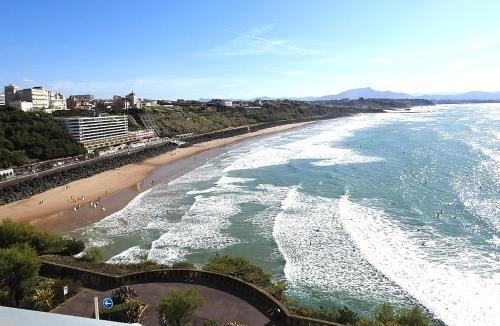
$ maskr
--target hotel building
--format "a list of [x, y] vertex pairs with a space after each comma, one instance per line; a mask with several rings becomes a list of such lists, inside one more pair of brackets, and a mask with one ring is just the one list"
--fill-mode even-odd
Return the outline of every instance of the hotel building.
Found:
[[82, 143], [87, 150], [92, 150], [98, 148], [117, 145], [136, 140], [136, 135], [128, 133], [128, 119], [127, 115], [102, 115], [104, 116], [90, 117], [64, 117], [58, 118], [63, 126], [75, 140]]

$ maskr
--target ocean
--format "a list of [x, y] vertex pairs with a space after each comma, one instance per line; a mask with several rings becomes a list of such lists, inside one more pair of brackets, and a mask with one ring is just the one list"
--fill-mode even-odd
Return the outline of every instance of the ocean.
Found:
[[245, 256], [288, 285], [288, 295], [304, 304], [319, 306], [345, 305], [365, 316], [376, 305], [384, 300], [402, 308], [419, 304], [447, 325], [495, 325], [500, 318], [500, 104], [464, 104], [414, 108], [410, 111], [358, 115], [315, 123], [301, 128], [239, 143], [228, 147], [200, 167], [171, 182], [160, 184], [138, 196], [123, 209], [75, 233], [89, 243], [100, 246], [110, 262], [135, 262], [145, 255], [152, 260], [163, 263], [186, 260], [202, 266], [214, 252]]

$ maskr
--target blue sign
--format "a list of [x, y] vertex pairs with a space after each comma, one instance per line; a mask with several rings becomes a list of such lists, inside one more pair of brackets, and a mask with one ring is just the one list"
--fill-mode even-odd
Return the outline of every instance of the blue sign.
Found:
[[103, 305], [105, 309], [111, 309], [113, 305], [113, 302], [111, 298], [107, 297], [103, 299]]

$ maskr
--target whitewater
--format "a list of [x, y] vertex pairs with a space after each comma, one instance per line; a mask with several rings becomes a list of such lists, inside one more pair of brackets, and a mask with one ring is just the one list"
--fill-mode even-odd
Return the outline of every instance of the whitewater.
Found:
[[137, 262], [144, 258], [166, 264], [186, 260], [202, 266], [214, 252], [245, 256], [288, 285], [287, 295], [305, 304], [326, 306], [345, 305], [365, 316], [380, 302], [390, 302], [399, 307], [421, 306], [447, 325], [495, 325], [500, 318], [500, 145], [500, 104], [465, 104], [460, 105], [440, 105], [374, 114], [365, 114], [319, 122], [295, 130], [246, 141], [230, 146], [202, 166], [168, 183], [160, 184], [138, 196], [123, 209], [90, 226], [74, 232], [88, 243], [101, 247], [111, 263]]

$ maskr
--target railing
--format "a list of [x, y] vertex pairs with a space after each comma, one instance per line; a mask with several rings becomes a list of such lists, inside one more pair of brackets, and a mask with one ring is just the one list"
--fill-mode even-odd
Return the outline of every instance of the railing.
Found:
[[123, 275], [112, 275], [83, 269], [51, 262], [42, 262], [40, 273], [41, 276], [58, 278], [69, 278], [80, 281], [83, 286], [98, 290], [109, 290], [124, 285], [159, 282], [174, 283], [186, 283], [202, 285], [220, 290], [234, 295], [246, 301], [267, 316], [275, 325], [292, 326], [344, 326], [336, 323], [298, 316], [291, 313], [276, 299], [264, 291], [253, 285], [234, 277], [213, 272], [190, 269], [164, 269], [140, 272]]

